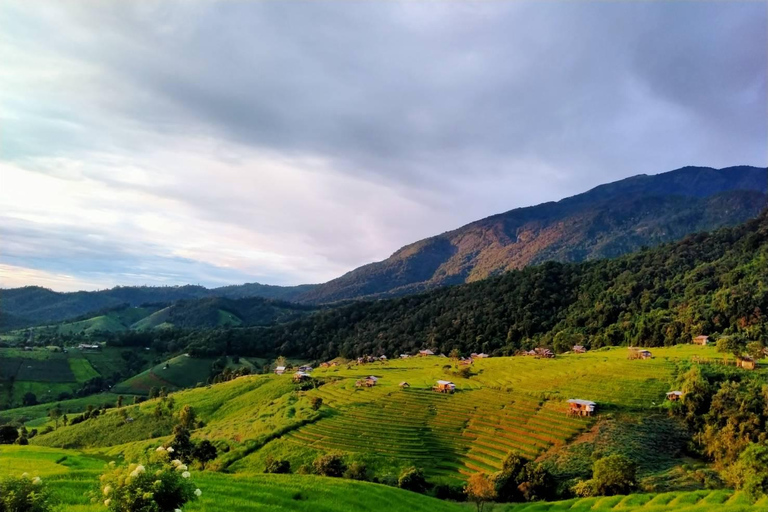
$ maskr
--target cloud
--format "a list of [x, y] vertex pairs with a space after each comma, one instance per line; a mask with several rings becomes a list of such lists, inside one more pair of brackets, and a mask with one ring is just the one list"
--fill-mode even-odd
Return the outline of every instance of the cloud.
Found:
[[597, 184], [640, 173], [658, 173], [685, 165], [766, 165], [766, 67], [768, 42], [765, 5], [757, 3], [453, 2], [442, 4], [407, 2], [47, 2], [32, 9], [23, 2], [8, 1], [0, 7], [0, 116], [3, 126], [0, 220], [8, 231], [0, 261], [86, 277], [85, 261], [122, 280], [135, 273], [150, 282], [204, 282], [256, 280], [278, 284], [324, 281], [369, 261], [386, 257], [402, 245], [494, 213], [578, 193]]

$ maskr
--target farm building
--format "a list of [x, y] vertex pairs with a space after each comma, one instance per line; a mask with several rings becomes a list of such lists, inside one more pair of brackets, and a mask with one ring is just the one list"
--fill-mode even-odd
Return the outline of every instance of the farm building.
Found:
[[652, 359], [653, 357], [651, 352], [647, 350], [634, 347], [629, 347], [630, 352], [628, 356], [629, 359]]
[[449, 381], [442, 380], [438, 380], [436, 386], [432, 387], [434, 391], [442, 393], [453, 393], [455, 390], [455, 384]]
[[472, 353], [471, 356], [471, 358], [486, 358], [491, 357], [487, 354], [483, 353]]
[[539, 347], [534, 350], [534, 352], [536, 357], [541, 358], [554, 358], [555, 356], [554, 352], [547, 348], [543, 348]]
[[375, 386], [378, 380], [378, 378], [374, 376], [367, 376], [364, 382], [366, 386], [369, 387]]
[[312, 377], [309, 374], [304, 372], [299, 371], [293, 374], [293, 381], [296, 382], [301, 382], [307, 380], [308, 380]]
[[419, 352], [419, 356], [422, 357], [433, 356], [435, 355], [434, 352], [428, 349], [426, 350], [420, 350]]
[[388, 358], [384, 355], [383, 355], [379, 357], [379, 360], [382, 361], [386, 361], [387, 359]]
[[97, 344], [86, 344], [82, 343], [78, 345], [78, 349], [83, 350], [100, 350], [101, 346]]
[[400, 388], [406, 388], [410, 387], [410, 385], [409, 383], [404, 381], [405, 382], [401, 382], [399, 385]]
[[400, 354], [399, 358], [402, 359], [406, 359], [411, 357], [410, 355], [406, 354]]
[[284, 366], [279, 366], [275, 368], [274, 373], [278, 375], [281, 375], [285, 373], [286, 369], [286, 367]]
[[460, 365], [466, 365], [464, 366], [470, 365], [473, 363], [473, 359], [470, 357], [468, 358], [462, 358], [459, 362]]
[[757, 362], [752, 357], [748, 356], [741, 356], [737, 361], [737, 365], [743, 369], [754, 370], [757, 366]]
[[576, 399], [570, 399], [566, 401], [569, 403], [569, 414], [573, 415], [584, 416], [591, 416], [594, 412], [596, 407], [596, 403], [588, 400]]
[[700, 335], [695, 337], [694, 337], [692, 341], [694, 344], [701, 345], [707, 345], [711, 342], [709, 336], [704, 335]]
[[683, 394], [681, 391], [671, 391], [666, 393], [666, 396], [668, 400], [673, 401], [678, 401], [682, 398]]
[[585, 353], [586, 351], [585, 347], [580, 345], [574, 345], [572, 349], [573, 352], [576, 353]]
[[326, 362], [324, 362], [320, 364], [321, 369], [322, 368], [326, 368], [330, 367], [330, 363]]
[[310, 372], [314, 369], [310, 366], [300, 366], [298, 370], [301, 372]]

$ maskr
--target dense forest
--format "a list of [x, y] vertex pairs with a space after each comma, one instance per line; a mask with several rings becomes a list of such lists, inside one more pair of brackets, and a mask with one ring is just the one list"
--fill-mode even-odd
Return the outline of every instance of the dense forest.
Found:
[[115, 344], [154, 343], [161, 351], [187, 349], [197, 354], [292, 355], [320, 359], [384, 353], [390, 356], [427, 347], [445, 354], [456, 348], [465, 354], [475, 350], [503, 356], [532, 346], [547, 346], [562, 352], [578, 342], [592, 348], [623, 344], [656, 346], [687, 342], [696, 334], [741, 332], [754, 339], [768, 340], [765, 312], [768, 307], [768, 212], [763, 212], [759, 217], [737, 227], [688, 236], [684, 240], [615, 259], [574, 264], [550, 263], [509, 272], [483, 281], [441, 289], [424, 294], [377, 301], [362, 301], [312, 314], [297, 321], [269, 327], [231, 328], [203, 331], [177, 330], [115, 338]]

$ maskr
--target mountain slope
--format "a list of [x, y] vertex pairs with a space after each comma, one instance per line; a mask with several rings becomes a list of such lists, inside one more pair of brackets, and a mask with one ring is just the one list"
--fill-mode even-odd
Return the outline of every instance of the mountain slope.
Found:
[[367, 354], [395, 355], [427, 347], [447, 354], [454, 348], [466, 353], [477, 352], [508, 354], [544, 344], [562, 352], [577, 343], [593, 348], [621, 344], [657, 346], [689, 341], [693, 335], [743, 331], [752, 339], [764, 339], [768, 326], [768, 209], [757, 218], [737, 227], [691, 235], [680, 241], [618, 258], [569, 264], [548, 262], [472, 283], [386, 300], [362, 301], [322, 311], [290, 323], [263, 328], [201, 333], [183, 338], [190, 352], [205, 355], [236, 353], [247, 355], [274, 354], [324, 360], [339, 356], [352, 357]]
[[768, 180], [766, 169], [741, 166], [718, 170], [704, 167], [689, 167], [653, 176], [641, 175], [598, 187], [587, 192], [556, 202], [517, 209], [474, 222], [455, 230], [405, 246], [383, 261], [366, 265], [301, 294], [298, 299], [305, 302], [321, 303], [360, 297], [404, 294], [436, 287], [480, 280], [495, 274], [549, 260], [568, 262], [618, 256], [641, 248], [679, 239], [692, 232], [706, 231], [737, 224], [757, 215], [765, 205]]

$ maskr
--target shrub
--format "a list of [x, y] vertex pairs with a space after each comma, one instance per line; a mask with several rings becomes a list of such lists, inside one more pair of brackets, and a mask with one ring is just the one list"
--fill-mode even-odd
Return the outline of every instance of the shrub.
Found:
[[468, 499], [476, 504], [477, 510], [478, 512], [482, 512], [485, 503], [496, 498], [496, 491], [492, 480], [482, 473], [474, 473], [468, 480], [465, 488], [465, 492]]
[[343, 477], [354, 480], [367, 481], [368, 479], [368, 471], [367, 467], [364, 463], [358, 462], [352, 462], [349, 466]]
[[[174, 512], [190, 501], [195, 501], [202, 493], [190, 480], [191, 475], [186, 466], [178, 460], [170, 460], [171, 454], [161, 446], [154, 456], [154, 462], [144, 465], [132, 464], [126, 467], [117, 467], [101, 476], [101, 495], [98, 499], [103, 499], [103, 503], [111, 512]], [[114, 463], [109, 464], [114, 468]]]
[[456, 486], [445, 483], [435, 485], [434, 490], [434, 494], [436, 498], [443, 500], [448, 500], [460, 502], [466, 500], [466, 495], [463, 488], [460, 486]]
[[757, 500], [768, 494], [768, 447], [764, 444], [756, 444], [752, 443], [741, 453], [737, 461], [725, 471], [725, 477], [727, 481], [737, 489], [742, 490], [753, 500]]
[[427, 488], [427, 484], [422, 468], [409, 467], [402, 471], [398, 480], [398, 487], [415, 492], [423, 493]]
[[491, 476], [497, 495], [497, 499], [502, 502], [521, 501], [523, 497], [519, 487], [523, 482], [526, 475], [523, 470], [529, 462], [527, 459], [515, 453], [509, 453], [503, 462], [502, 470]]
[[288, 460], [284, 460], [276, 459], [270, 455], [265, 460], [265, 468], [264, 472], [274, 474], [286, 474], [290, 473], [290, 463]]
[[313, 463], [314, 472], [319, 475], [333, 477], [342, 477], [347, 468], [346, 463], [345, 463], [341, 454], [332, 453], [324, 455], [318, 457]]
[[575, 495], [581, 497], [592, 497], [597, 495], [597, 490], [595, 486], [594, 480], [580, 480], [577, 484], [573, 486], [572, 490]]
[[31, 478], [25, 473], [19, 478], [9, 477], [0, 480], [0, 512], [49, 512], [53, 507], [52, 499], [50, 494], [39, 477]]
[[176, 425], [174, 428], [174, 437], [170, 445], [175, 452], [175, 456], [185, 462], [191, 461], [192, 457], [192, 453], [195, 447], [191, 440], [189, 431], [181, 425]]
[[623, 455], [616, 454], [602, 458], [594, 463], [593, 470], [593, 475], [594, 485], [597, 493], [603, 495], [626, 494], [630, 492], [636, 485], [636, 466], [632, 460]]
[[17, 428], [11, 425], [4, 425], [0, 427], [0, 444], [13, 444], [19, 436]]
[[312, 409], [316, 411], [320, 409], [323, 403], [323, 399], [320, 397], [315, 397], [317, 396], [310, 398], [310, 402]]
[[217, 448], [207, 439], [199, 442], [194, 448], [192, 452], [192, 457], [196, 460], [200, 462], [203, 467], [209, 462], [217, 457]]

